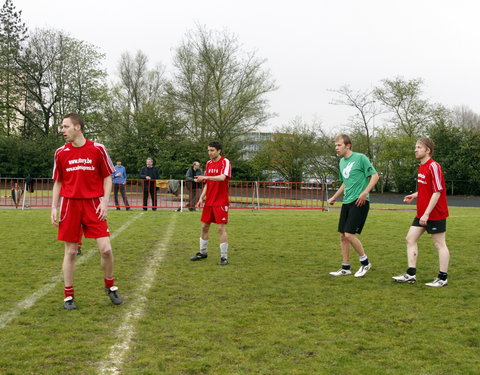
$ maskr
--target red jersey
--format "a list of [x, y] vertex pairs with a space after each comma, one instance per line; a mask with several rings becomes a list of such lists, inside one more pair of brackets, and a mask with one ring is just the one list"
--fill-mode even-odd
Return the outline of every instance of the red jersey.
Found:
[[446, 190], [443, 172], [441, 167], [437, 162], [430, 158], [426, 163], [419, 165], [418, 170], [417, 189], [418, 193], [417, 200], [417, 218], [421, 218], [427, 208], [433, 193], [440, 192], [440, 198], [429, 216], [429, 220], [441, 220], [446, 219], [449, 215], [446, 194]]
[[206, 180], [207, 186], [207, 190], [205, 206], [228, 206], [229, 204], [228, 184], [231, 177], [231, 165], [229, 160], [221, 156], [217, 162], [210, 160], [206, 163], [205, 172], [205, 176], [212, 176], [225, 175], [226, 179], [223, 181], [216, 181]]
[[86, 199], [97, 198], [104, 195], [104, 188], [103, 190], [104, 179], [114, 172], [114, 168], [110, 158], [104, 146], [86, 139], [86, 143], [80, 147], [74, 147], [71, 142], [68, 143], [56, 150], [53, 172], [53, 179], [62, 183], [60, 195], [67, 198]]

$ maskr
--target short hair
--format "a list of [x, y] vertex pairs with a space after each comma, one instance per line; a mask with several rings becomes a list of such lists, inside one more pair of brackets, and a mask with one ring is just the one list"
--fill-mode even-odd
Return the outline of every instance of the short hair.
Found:
[[118, 159], [117, 157], [116, 162], [122, 162], [122, 161], [119, 157]]
[[218, 150], [222, 150], [222, 146], [220, 142], [216, 141], [213, 141], [208, 144], [208, 147], [212, 147]]
[[433, 140], [430, 138], [421, 138], [416, 141], [420, 143], [421, 143], [430, 150], [430, 151], [429, 155], [432, 156], [434, 152], [435, 145]]
[[350, 150], [352, 147], [352, 142], [350, 136], [349, 136], [345, 134], [340, 134], [336, 136], [335, 141], [342, 140], [345, 145], [350, 145]]
[[80, 125], [82, 133], [84, 133], [85, 124], [84, 122], [84, 118], [80, 115], [76, 113], [69, 113], [65, 115], [64, 115], [63, 119], [65, 119], [69, 118], [75, 126], [76, 125]]
[[146, 161], [150, 160], [151, 162], [152, 160], [152, 164], [154, 162], [153, 158], [149, 157], [147, 157]]

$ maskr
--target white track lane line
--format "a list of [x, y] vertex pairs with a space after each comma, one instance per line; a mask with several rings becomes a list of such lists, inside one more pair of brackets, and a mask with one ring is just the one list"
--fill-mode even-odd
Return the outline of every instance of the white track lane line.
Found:
[[[63, 280], [63, 274], [62, 272], [52, 277], [49, 282], [33, 293], [21, 301], [13, 308], [0, 315], [0, 329], [4, 328], [8, 324], [14, 319], [23, 311], [32, 307], [37, 301], [39, 299], [44, 296], [56, 287], [58, 283]], [[111, 240], [115, 239], [120, 234], [144, 213], [140, 213], [131, 218], [110, 236]], [[84, 263], [94, 254], [98, 253], [98, 251], [90, 250], [81, 256], [76, 262], [77, 266]]]
[[100, 363], [97, 373], [100, 375], [108, 375], [119, 374], [126, 356], [129, 352], [131, 341], [135, 333], [135, 324], [143, 315], [147, 301], [146, 295], [149, 291], [155, 281], [158, 269], [167, 251], [168, 245], [174, 232], [176, 220], [179, 215], [173, 215], [169, 225], [165, 232], [165, 236], [155, 249], [150, 260], [144, 270], [143, 275], [138, 288], [132, 295], [136, 298], [129, 303], [129, 307], [124, 316], [123, 321], [115, 333], [116, 343], [111, 348], [107, 356], [108, 360]]

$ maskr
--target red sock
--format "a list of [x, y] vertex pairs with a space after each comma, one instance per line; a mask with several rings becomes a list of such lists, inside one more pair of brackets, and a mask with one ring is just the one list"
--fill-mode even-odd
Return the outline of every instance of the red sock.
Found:
[[68, 297], [74, 297], [74, 290], [73, 286], [65, 286], [64, 289], [64, 294], [65, 298]]
[[111, 278], [104, 278], [105, 288], [110, 289], [113, 285], [114, 287], [114, 279], [113, 277]]

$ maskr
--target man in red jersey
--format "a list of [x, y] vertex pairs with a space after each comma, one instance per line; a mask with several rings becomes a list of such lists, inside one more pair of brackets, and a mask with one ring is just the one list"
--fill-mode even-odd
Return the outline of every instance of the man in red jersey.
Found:
[[112, 184], [111, 174], [115, 171], [104, 145], [87, 140], [84, 136], [84, 120], [79, 114], [71, 113], [64, 116], [61, 127], [61, 132], [67, 144], [56, 150], [53, 172], [54, 183], [51, 216], [51, 223], [58, 227], [58, 240], [65, 242], [64, 260], [62, 266], [65, 284], [64, 293], [64, 308], [70, 310], [76, 309], [73, 284], [77, 248], [83, 231], [85, 238], [96, 238], [101, 256], [101, 263], [104, 273], [105, 290], [113, 303], [117, 305], [122, 303], [122, 299], [118, 294], [118, 288], [114, 286], [113, 269], [113, 257], [107, 222], [108, 205]]
[[204, 207], [201, 218], [202, 225], [200, 241], [200, 251], [189, 260], [196, 261], [207, 258], [207, 252], [210, 223], [216, 223], [220, 238], [220, 249], [221, 253], [219, 265], [228, 265], [228, 236], [226, 230], [226, 225], [228, 221], [229, 196], [228, 191], [228, 184], [231, 177], [231, 165], [229, 160], [220, 155], [222, 151], [222, 145], [216, 141], [208, 143], [208, 152], [210, 159], [206, 164], [205, 169], [205, 174], [202, 176], [195, 176], [194, 182], [205, 182], [200, 198], [196, 205], [199, 208]]
[[425, 284], [431, 287], [442, 287], [448, 285], [447, 275], [450, 255], [446, 242], [446, 219], [449, 215], [446, 195], [446, 191], [444, 177], [441, 166], [435, 161], [431, 157], [434, 151], [434, 142], [429, 138], [421, 138], [416, 142], [415, 151], [415, 156], [420, 162], [418, 169], [417, 192], [406, 196], [404, 202], [409, 203], [417, 198], [417, 214], [408, 232], [406, 239], [407, 246], [408, 268], [406, 273], [402, 275], [393, 277], [394, 281], [402, 283], [416, 283], [416, 264], [418, 252], [417, 242], [421, 235], [426, 231], [431, 234], [434, 245], [437, 249], [439, 254], [439, 273], [437, 278], [432, 282]]

